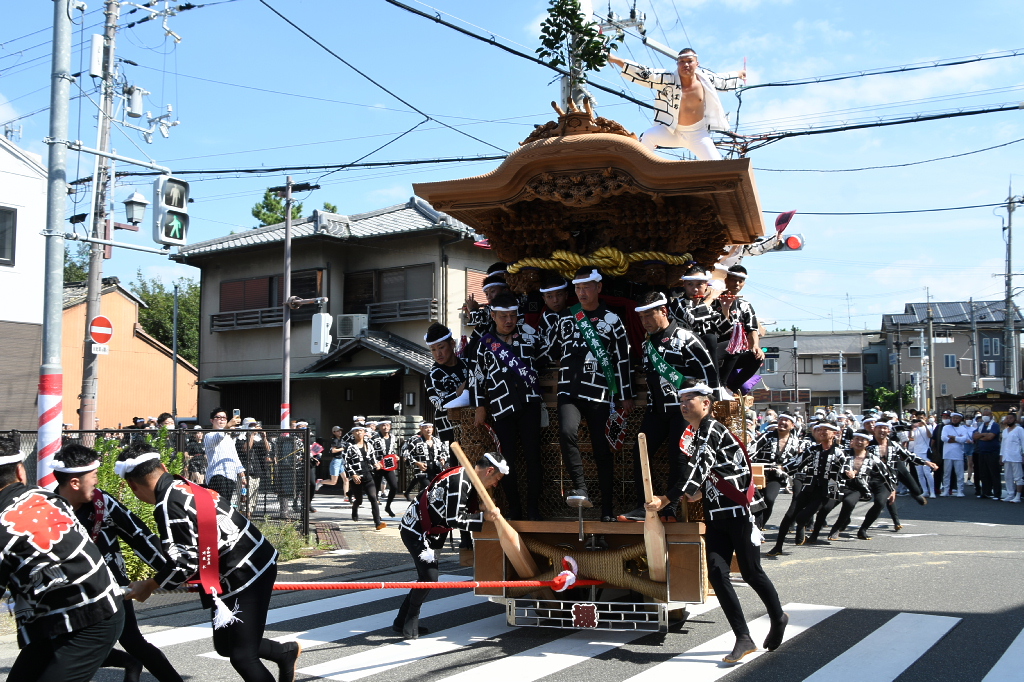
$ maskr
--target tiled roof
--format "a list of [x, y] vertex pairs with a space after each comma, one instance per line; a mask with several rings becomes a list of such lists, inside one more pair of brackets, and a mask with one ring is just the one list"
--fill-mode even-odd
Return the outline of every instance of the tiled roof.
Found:
[[[87, 282], [65, 282], [63, 290], [63, 309], [68, 309], [86, 302], [87, 294]], [[119, 291], [126, 296], [134, 300], [143, 308], [148, 308], [147, 304], [140, 298], [129, 290], [120, 285], [118, 277], [104, 277], [102, 283], [101, 296], [114, 291]]]
[[321, 371], [329, 368], [338, 360], [358, 349], [365, 348], [422, 374], [429, 373], [433, 360], [429, 350], [409, 340], [388, 332], [369, 331], [367, 335], [344, 341], [339, 347], [327, 355], [301, 370], [301, 373]]
[[[930, 304], [934, 324], [971, 324], [971, 302], [932, 302]], [[897, 326], [927, 324], [929, 303], [907, 303], [903, 314], [883, 314], [883, 328], [891, 328]], [[975, 323], [987, 326], [1005, 322], [1005, 301], [973, 301]], [[1015, 322], [1019, 323], [1024, 319], [1018, 309]]]
[[[407, 202], [365, 213], [350, 216], [322, 211], [317, 212], [318, 222], [311, 217], [292, 222], [292, 239], [296, 240], [311, 236], [332, 237], [344, 240], [369, 238], [410, 233], [423, 230], [444, 229], [476, 238], [470, 227], [447, 215], [436, 211], [419, 197], [413, 197]], [[185, 261], [188, 257], [284, 241], [284, 223], [278, 223], [184, 246], [173, 258]]]

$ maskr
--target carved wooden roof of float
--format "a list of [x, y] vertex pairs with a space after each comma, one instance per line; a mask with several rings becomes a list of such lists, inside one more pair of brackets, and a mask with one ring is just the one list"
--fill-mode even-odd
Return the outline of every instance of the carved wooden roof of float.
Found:
[[527, 257], [545, 257], [560, 249], [584, 255], [611, 246], [624, 252], [655, 251], [677, 254], [691, 253], [694, 259], [706, 265], [714, 264], [725, 244], [747, 244], [766, 233], [750, 159], [711, 161], [669, 161], [647, 150], [620, 124], [573, 109], [566, 113], [560, 112], [559, 120], [541, 126], [495, 170], [483, 175], [458, 180], [413, 184], [414, 192], [436, 208], [467, 224], [487, 237], [497, 257], [510, 264]]

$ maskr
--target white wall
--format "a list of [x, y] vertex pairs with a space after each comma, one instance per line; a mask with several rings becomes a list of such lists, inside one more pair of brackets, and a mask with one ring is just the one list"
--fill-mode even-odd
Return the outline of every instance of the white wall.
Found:
[[22, 150], [0, 135], [0, 207], [17, 210], [17, 224], [15, 250], [15, 264], [11, 266], [0, 265], [0, 290], [7, 292], [0, 300], [0, 321], [42, 324], [43, 318], [44, 261], [45, 239], [41, 233], [45, 226], [46, 202], [46, 171], [39, 156]]

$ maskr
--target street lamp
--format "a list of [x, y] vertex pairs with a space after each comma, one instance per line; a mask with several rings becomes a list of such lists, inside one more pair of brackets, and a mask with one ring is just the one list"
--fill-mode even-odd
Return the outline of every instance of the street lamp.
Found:
[[150, 203], [143, 195], [136, 191], [123, 202], [125, 206], [127, 221], [133, 225], [138, 225], [142, 223], [145, 214], [146, 208]]

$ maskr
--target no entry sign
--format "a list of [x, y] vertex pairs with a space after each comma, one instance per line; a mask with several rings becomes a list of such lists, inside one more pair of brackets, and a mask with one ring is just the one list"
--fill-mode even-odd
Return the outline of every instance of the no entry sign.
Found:
[[97, 316], [91, 321], [89, 329], [92, 340], [98, 344], [105, 344], [112, 338], [113, 330], [112, 324], [110, 320], [103, 316]]

